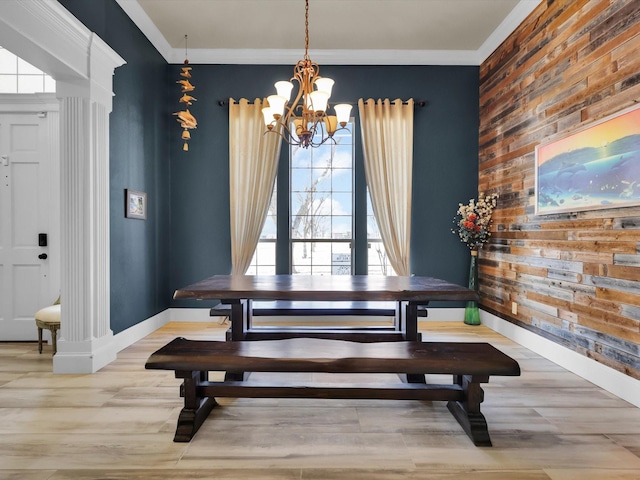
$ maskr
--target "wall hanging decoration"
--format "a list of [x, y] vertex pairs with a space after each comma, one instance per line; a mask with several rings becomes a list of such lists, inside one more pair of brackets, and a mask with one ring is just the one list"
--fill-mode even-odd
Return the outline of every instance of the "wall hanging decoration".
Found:
[[125, 189], [125, 218], [142, 219], [146, 219], [147, 213], [147, 193], [129, 189]]
[[634, 106], [598, 121], [562, 138], [537, 146], [535, 164], [535, 214], [540, 215], [632, 206], [640, 205], [640, 106]]
[[191, 82], [192, 75], [191, 74], [192, 67], [189, 66], [188, 53], [187, 46], [188, 36], [185, 34], [185, 56], [184, 65], [181, 69], [180, 78], [177, 82], [181, 87], [181, 91], [182, 95], [179, 100], [181, 107], [186, 109], [174, 113], [183, 130], [182, 129], [181, 139], [184, 140], [183, 148], [184, 152], [189, 150], [188, 142], [191, 137], [189, 130], [197, 128], [197, 120], [191, 113], [188, 107], [192, 105], [197, 99], [190, 94], [196, 89]]

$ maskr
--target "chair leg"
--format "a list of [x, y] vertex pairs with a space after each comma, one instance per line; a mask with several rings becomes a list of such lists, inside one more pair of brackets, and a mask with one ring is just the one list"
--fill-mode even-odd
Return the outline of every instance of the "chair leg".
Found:
[[52, 355], [55, 355], [57, 352], [57, 328], [53, 327], [51, 329], [52, 343], [53, 351]]
[[43, 329], [40, 327], [38, 327], [38, 350], [40, 355], [42, 352], [42, 346], [43, 338], [42, 340], [43, 334]]

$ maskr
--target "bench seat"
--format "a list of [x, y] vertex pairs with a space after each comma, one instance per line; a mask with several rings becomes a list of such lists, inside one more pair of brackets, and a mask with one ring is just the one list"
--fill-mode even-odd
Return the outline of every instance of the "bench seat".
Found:
[[[368, 343], [312, 338], [231, 342], [176, 339], [150, 355], [145, 367], [149, 369], [175, 370], [176, 378], [182, 378], [181, 394], [184, 398], [184, 407], [180, 414], [174, 442], [190, 441], [215, 405], [215, 397], [294, 398], [418, 399], [423, 400], [448, 401], [447, 407], [477, 446], [491, 446], [485, 418], [479, 410], [485, 394], [479, 384], [488, 382], [491, 375], [520, 375], [520, 369], [517, 362], [488, 343], [433, 342], [396, 342]], [[420, 375], [421, 383], [373, 384], [313, 384], [309, 385], [237, 381], [238, 378], [247, 378], [243, 372], [315, 372], [338, 373], [396, 373], [414, 380]], [[452, 384], [434, 385], [424, 383], [424, 374], [449, 374], [453, 376]], [[224, 382], [209, 382], [208, 371], [224, 371], [228, 374]]]

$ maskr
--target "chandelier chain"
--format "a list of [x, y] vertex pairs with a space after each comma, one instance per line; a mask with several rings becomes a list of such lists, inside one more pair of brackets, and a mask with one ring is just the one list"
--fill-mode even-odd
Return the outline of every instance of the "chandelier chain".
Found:
[[309, 14], [309, 4], [308, 0], [306, 0], [305, 11], [305, 50], [304, 59], [309, 59], [308, 51], [309, 39], [309, 20], [308, 22]]

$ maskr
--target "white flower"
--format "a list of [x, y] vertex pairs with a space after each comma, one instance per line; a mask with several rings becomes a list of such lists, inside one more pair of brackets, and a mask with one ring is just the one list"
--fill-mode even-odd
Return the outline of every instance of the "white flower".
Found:
[[498, 194], [495, 193], [487, 195], [480, 195], [477, 201], [471, 198], [467, 205], [460, 204], [457, 212], [457, 216], [454, 222], [457, 228], [451, 232], [458, 234], [461, 240], [472, 250], [476, 250], [482, 247], [489, 239], [491, 235], [490, 228], [491, 219], [493, 211], [497, 204]]

